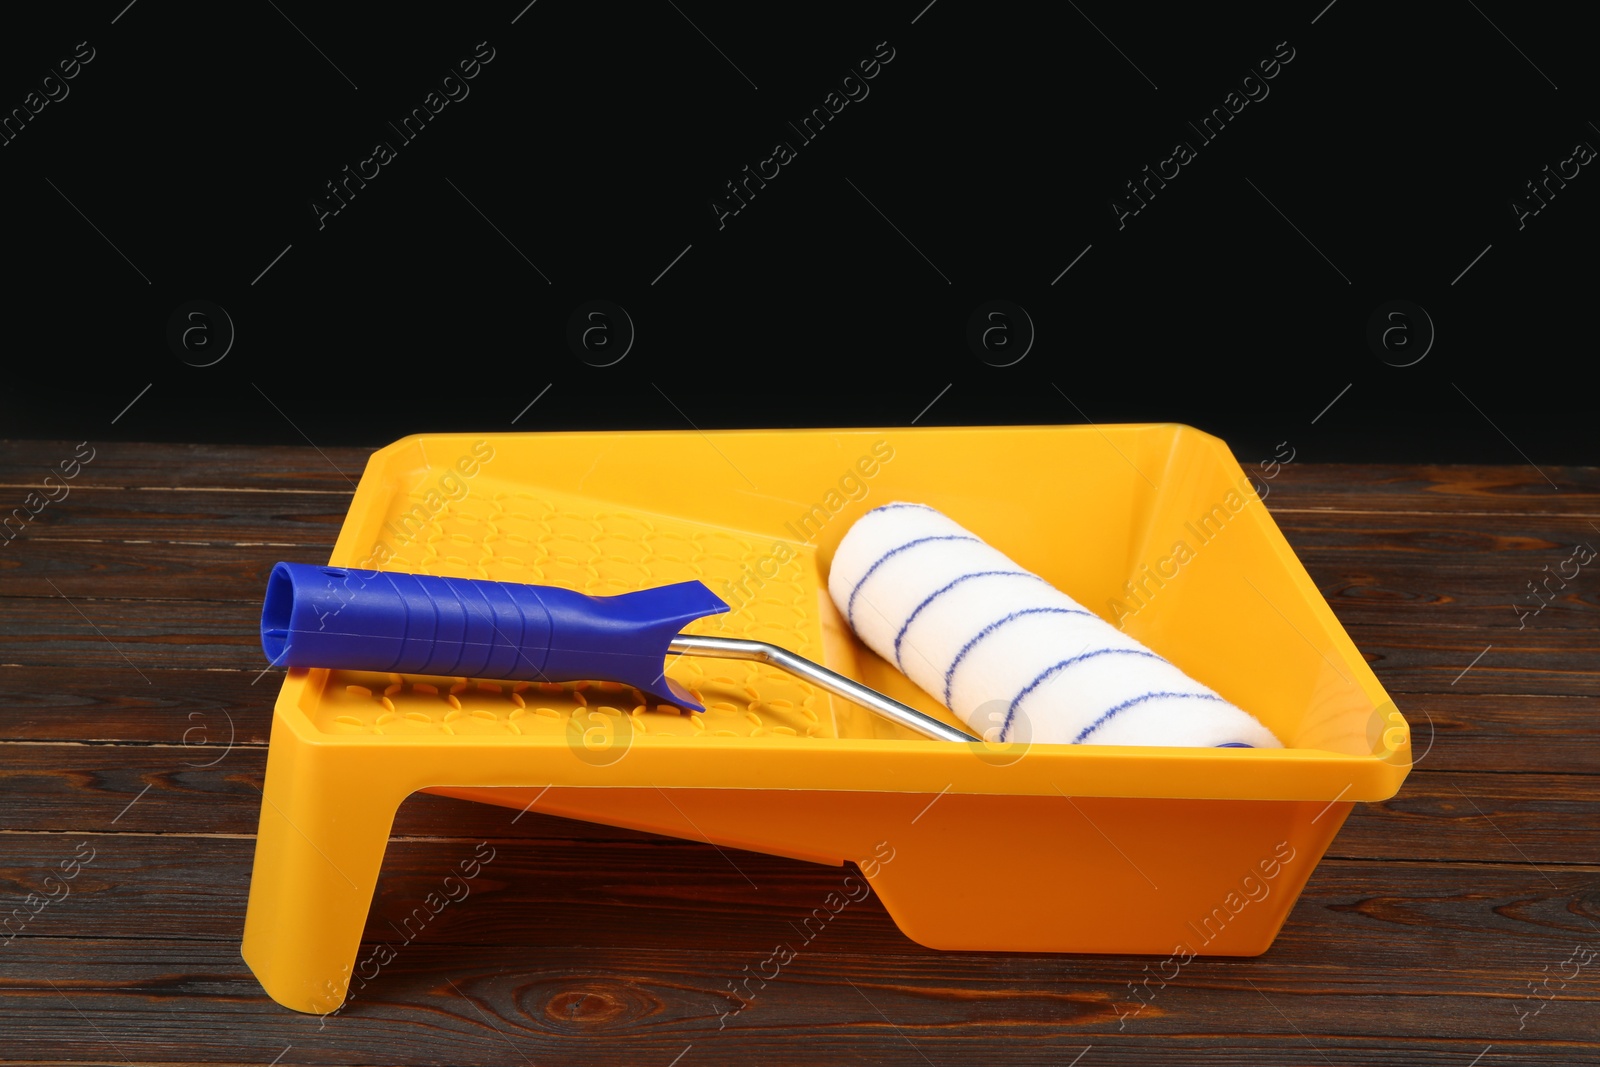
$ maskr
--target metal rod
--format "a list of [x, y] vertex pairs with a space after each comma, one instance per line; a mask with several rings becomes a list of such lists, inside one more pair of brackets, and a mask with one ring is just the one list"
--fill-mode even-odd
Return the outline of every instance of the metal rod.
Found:
[[778, 646], [763, 642], [740, 639], [680, 634], [672, 640], [668, 651], [687, 655], [713, 658], [757, 661], [771, 665], [812, 683], [833, 694], [860, 705], [924, 736], [940, 740], [974, 742], [981, 739], [880, 693], [866, 686]]

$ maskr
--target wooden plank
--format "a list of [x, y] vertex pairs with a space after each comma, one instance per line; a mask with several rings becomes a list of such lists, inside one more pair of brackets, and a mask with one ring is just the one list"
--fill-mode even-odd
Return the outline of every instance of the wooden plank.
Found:
[[1391, 686], [1390, 691], [1411, 727], [1415, 767], [1435, 771], [1464, 770], [1513, 773], [1532, 772], [1600, 774], [1600, 746], [1572, 743], [1600, 719], [1600, 695], [1570, 696], [1462, 692], [1458, 693], [1410, 693]]
[[[307, 519], [332, 525], [335, 534], [352, 493], [287, 491], [276, 493], [222, 488], [194, 491], [76, 484], [66, 498], [46, 505], [28, 525], [24, 537], [67, 539], [80, 535], [89, 524], [97, 527], [92, 536], [102, 540], [209, 541], [225, 545], [234, 540], [301, 541]], [[1600, 521], [1580, 513], [1354, 513], [1274, 509], [1275, 521], [1299, 552], [1324, 550], [1337, 557], [1360, 556], [1386, 559], [1395, 554], [1427, 557], [1446, 566], [1483, 561], [1505, 570], [1507, 555], [1532, 559], [1535, 573], [1544, 562], [1554, 566], [1572, 554], [1572, 545], [1600, 540]], [[21, 507], [27, 490], [16, 486], [14, 507]], [[272, 525], [247, 526], [265, 519]], [[230, 537], [236, 531], [250, 536]]]
[[1409, 625], [1425, 632], [1475, 632], [1509, 639], [1550, 629], [1568, 628], [1592, 633], [1600, 628], [1600, 580], [1567, 583], [1563, 590], [1554, 581], [1534, 592], [1527, 589], [1528, 571], [1513, 569], [1462, 568], [1447, 570], [1422, 562], [1385, 562], [1372, 566], [1344, 563], [1332, 564], [1313, 559], [1304, 561], [1311, 576], [1340, 621], [1353, 635], [1362, 625]]
[[[21, 517], [14, 518], [3, 552], [9, 553], [32, 541], [53, 542], [63, 547], [43, 550], [68, 557], [79, 543], [106, 542], [158, 543], [187, 542], [192, 550], [208, 547], [226, 548], [240, 542], [332, 546], [348, 509], [351, 494], [259, 493], [231, 491], [188, 492], [165, 490], [79, 487], [63, 500], [45, 505], [16, 533]], [[24, 490], [0, 488], [0, 493], [16, 493], [16, 502], [0, 514], [11, 517], [13, 508], [23, 508]]]
[[284, 672], [185, 670], [161, 671], [158, 685], [145, 685], [119, 657], [116, 666], [72, 667], [0, 667], [0, 741], [122, 741], [183, 745], [186, 738], [191, 748], [223, 744], [231, 737], [239, 744], [265, 745], [269, 736], [272, 709]]
[[[839, 884], [840, 872], [796, 865], [797, 877], [739, 901], [706, 900], [697, 883], [716, 891], [745, 885], [704, 848], [699, 863], [618, 883], [548, 847], [522, 860], [506, 847], [477, 878], [482, 887], [406, 943], [380, 920], [368, 943], [389, 942], [397, 953], [336, 1016], [299, 1016], [269, 1003], [237, 956], [236, 931], [209, 915], [215, 937], [190, 938], [181, 909], [168, 906], [133, 940], [55, 935], [18, 937], [0, 957], [0, 987], [6, 991], [8, 1056], [105, 1056], [107, 1038], [138, 1059], [183, 1062], [247, 1059], [255, 1049], [293, 1045], [307, 1063], [350, 1062], [350, 1048], [399, 1048], [411, 1062], [604, 1062], [606, 1056], [666, 1064], [691, 1043], [710, 1061], [791, 1055], [798, 1028], [825, 1061], [857, 1054], [893, 1055], [884, 1039], [896, 1032], [934, 1063], [967, 1062], [1005, 1040], [1010, 1061], [1060, 1064], [1092, 1043], [1112, 1062], [1191, 1062], [1179, 1049], [1238, 1057], [1203, 1062], [1455, 1063], [1460, 1067], [1489, 1044], [1577, 1063], [1600, 1050], [1593, 1019], [1600, 987], [1584, 972], [1532, 1016], [1527, 984], [1597, 939], [1567, 910], [1580, 900], [1571, 890], [1540, 888], [1528, 869], [1326, 862], [1314, 876], [1274, 947], [1258, 959], [1196, 959], [1169, 981], [1133, 989], [1156, 961], [1148, 957], [940, 953], [906, 941], [874, 899], [849, 906], [808, 944], [789, 925]], [[378, 915], [405, 914], [413, 893], [455, 858], [441, 847], [409, 887], [390, 881], [379, 894]], [[796, 958], [765, 986], [729, 986], [782, 943], [797, 949]], [[193, 1042], [196, 1000], [210, 1018], [230, 1020], [202, 1049]], [[73, 919], [70, 897], [50, 921], [90, 926], [88, 900]]]
[[1337, 513], [1326, 511], [1272, 511], [1274, 522], [1299, 552], [1322, 552], [1330, 559], [1390, 560], [1397, 556], [1426, 560], [1446, 568], [1485, 564], [1496, 570], [1509, 570], [1508, 559], [1536, 559], [1534, 571], [1547, 562], [1553, 568], [1570, 555], [1575, 544], [1590, 542], [1600, 548], [1600, 520], [1578, 514], [1554, 514], [1511, 512], [1503, 514], [1447, 513]]
[[[195, 669], [245, 674], [253, 683], [267, 662], [259, 647], [259, 602], [241, 600], [219, 606], [178, 600], [151, 612], [147, 603], [58, 597], [4, 601], [10, 619], [26, 618], [33, 633], [0, 632], [0, 671], [98, 670], [103, 667], [128, 672], [128, 685], [187, 686]], [[1391, 695], [1511, 694], [1592, 697], [1600, 694], [1600, 664], [1593, 655], [1593, 628], [1532, 624], [1520, 632], [1514, 625], [1498, 631], [1469, 627], [1440, 627], [1429, 631], [1398, 621], [1350, 623], [1346, 629]], [[183, 679], [154, 680], [157, 673], [181, 671]], [[274, 671], [257, 684], [265, 686], [282, 673]]]
[[[1581, 515], [1600, 520], [1600, 466], [1545, 466], [1543, 470], [1549, 481], [1530, 465], [1330, 464], [1295, 462], [1281, 468], [1276, 478], [1269, 480], [1266, 502], [1274, 511], [1307, 509], [1406, 514], [1415, 513]], [[1259, 486], [1261, 471], [1258, 465], [1244, 464]]]
[[151, 684], [143, 671], [186, 668], [226, 668], [259, 671], [268, 664], [259, 639], [260, 602], [216, 602], [177, 600], [162, 603], [159, 608], [147, 601], [53, 596], [46, 598], [13, 597], [5, 600], [6, 628], [0, 635], [0, 663], [70, 666], [122, 663], [140, 683]]
[[1477, 693], [1600, 696], [1600, 660], [1595, 656], [1592, 630], [1530, 626], [1522, 634], [1511, 628], [1504, 633], [1456, 628], [1427, 633], [1405, 624], [1384, 625], [1366, 624], [1349, 632], [1385, 688], [1392, 694], [1456, 694]]
[[[1402, 619], [1433, 627], [1521, 625], [1594, 627], [1600, 624], [1600, 583], [1575, 561], [1574, 545], [1600, 546], [1600, 535], [1581, 517], [1363, 516], [1357, 524], [1324, 515], [1296, 515], [1282, 527], [1300, 559], [1346, 625]], [[280, 559], [321, 563], [328, 558], [346, 502], [326, 497], [285, 497], [276, 509], [240, 507], [238, 495], [208, 494], [200, 508], [171, 494], [99, 493], [84, 512], [46, 510], [35, 525], [0, 550], [1, 595], [145, 598], [259, 599], [270, 565]], [[58, 515], [75, 521], [82, 516], [93, 528], [57, 521]]]
[[[160, 672], [147, 687], [118, 658], [115, 666], [73, 667], [0, 666], [0, 741], [122, 741], [182, 746], [186, 736], [192, 749], [221, 744], [231, 735], [239, 744], [265, 745], [270, 731], [271, 707], [283, 679], [280, 671], [178, 669]], [[1600, 746], [1571, 743], [1600, 720], [1600, 697], [1459, 692], [1446, 686], [1446, 693], [1410, 693], [1392, 689], [1413, 728], [1413, 747], [1418, 766], [1434, 770], [1481, 770], [1497, 772], [1600, 773]]]
[[[1354, 635], [1365, 625], [1409, 625], [1425, 632], [1476, 630], [1510, 640], [1549, 629], [1600, 630], [1600, 580], [1586, 574], [1563, 590], [1552, 580], [1545, 602], [1527, 591], [1528, 575], [1540, 575], [1536, 568], [1441, 567], [1422, 561], [1330, 562], [1309, 552], [1303, 562], [1342, 624]], [[5, 596], [96, 598], [126, 605], [130, 613], [143, 612], [140, 601], [175, 598], [233, 601], [258, 606], [272, 565], [281, 560], [322, 564], [327, 558], [332, 544], [220, 546], [54, 542], [20, 542], [0, 560]]]
[[[0, 743], [0, 830], [21, 831], [250, 834], [257, 830], [266, 752], [260, 747], [112, 746]], [[1418, 768], [1397, 797], [1378, 804], [1357, 806], [1335, 844], [1334, 854], [1357, 857], [1571, 864], [1600, 858], [1600, 794], [1591, 775], [1433, 772]], [[441, 815], [434, 831], [449, 833], [449, 815]], [[490, 817], [472, 812], [472, 820]]]
[[[524, 1067], [529, 1064], [735, 1064], [794, 1062], [802, 1039], [806, 1062], [905, 1065], [1002, 1062], [1064, 1067], [1092, 1044], [1094, 1062], [1118, 1065], [1188, 1063], [1240, 1067], [1263, 1064], [1464, 1067], [1493, 1043], [1503, 1062], [1593, 1063], [1593, 1033], [1581, 1028], [1586, 1002], [1558, 1000], [1520, 1033], [1502, 995], [1452, 996], [1413, 988], [1387, 1001], [1323, 993], [1268, 979], [1257, 961], [1218, 961], [1209, 978], [1166, 990], [1161, 1018], [1153, 1005], [1117, 1030], [1136, 1003], [1119, 976], [1100, 985], [1076, 976], [1081, 956], [1047, 980], [1018, 978], [1011, 960], [992, 960], [985, 974], [965, 983], [928, 960], [815, 952], [799, 958], [719, 1032], [716, 1025], [732, 1004], [690, 951], [557, 952], [533, 961], [514, 948], [412, 947], [381, 972], [382, 992], [370, 988], [337, 1017], [301, 1016], [271, 1004], [227, 947], [151, 941], [81, 943], [104, 961], [91, 978], [77, 959], [23, 957], [36, 974], [14, 986], [10, 1044], [18, 1058], [71, 1056], [105, 1062], [230, 1063], [339, 1064], [412, 1062]], [[895, 971], [909, 966], [927, 971], [926, 985]], [[197, 1042], [196, 1014], [215, 1027]]]
[[1346, 627], [1367, 623], [1404, 622], [1427, 627], [1477, 627], [1489, 632], [1568, 626], [1590, 629], [1600, 627], [1600, 583], [1595, 576], [1600, 566], [1600, 525], [1591, 519], [1529, 516], [1365, 516], [1337, 521], [1333, 516], [1299, 514], [1280, 524], [1297, 554]]
[[[1325, 549], [1338, 554], [1373, 553], [1386, 559], [1390, 554], [1427, 554], [1442, 564], [1484, 561], [1504, 565], [1505, 555], [1538, 555], [1552, 566], [1569, 555], [1574, 544], [1600, 538], [1600, 521], [1580, 513], [1399, 513], [1272, 509], [1275, 521], [1299, 550]], [[72, 536], [76, 528], [91, 522], [99, 526], [96, 536], [106, 540], [153, 538], [160, 540], [193, 540], [196, 527], [227, 529], [227, 524], [250, 520], [254, 515], [343, 513], [352, 493], [287, 491], [273, 493], [216, 487], [202, 491], [75, 484], [67, 498], [47, 505], [29, 525], [30, 536]], [[20, 506], [27, 490], [18, 486], [14, 506]]]
[[280, 561], [322, 564], [328, 560], [334, 543], [281, 544], [277, 543], [243, 544], [49, 540], [44, 538], [19, 539], [0, 555], [1, 597], [33, 596], [161, 601], [179, 599], [227, 600], [260, 604], [272, 566]]
[[[483, 809], [472, 834], [426, 837], [397, 834], [389, 846], [366, 933], [368, 941], [410, 936], [394, 928], [464, 860], [492, 856], [471, 886], [472, 907], [450, 908], [427, 923], [425, 941], [550, 947], [671, 945], [673, 938], [714, 945], [742, 926], [754, 942], [780, 935], [853, 871], [625, 830], [582, 836], [591, 824], [440, 798], [424, 799]], [[0, 916], [30, 895], [61, 897], [34, 915], [13, 917], [17, 939], [126, 936], [129, 910], [142, 916], [138, 936], [238, 940], [250, 877], [255, 841], [248, 835], [91, 833], [6, 833], [0, 880]], [[1592, 850], [1581, 864], [1498, 862], [1487, 856], [1453, 862], [1404, 857], [1327, 857], [1319, 864], [1290, 922], [1297, 953], [1314, 958], [1318, 941], [1377, 952], [1396, 926], [1426, 926], [1407, 938], [1469, 947], [1496, 939], [1525, 939], [1535, 954], [1588, 930], [1584, 908], [1593, 903], [1600, 867]], [[876, 905], [864, 909], [848, 906], [826, 927], [830, 937], [845, 930], [856, 951], [946, 955], [906, 940]], [[1413, 954], [1431, 950], [1409, 941], [1364, 976], [1346, 976], [1350, 987], [1402, 978]], [[64, 860], [90, 858], [65, 890], [58, 883]], [[1519, 942], [1506, 941], [1502, 950], [1516, 959]]]
[[[1547, 550], [1525, 552], [1521, 562], [1504, 553], [1481, 552], [1474, 562], [1435, 563], [1434, 558], [1385, 547], [1350, 551], [1296, 546], [1298, 556], [1347, 629], [1365, 623], [1403, 622], [1429, 628], [1478, 627], [1493, 631], [1534, 627], [1600, 628], [1600, 582], [1584, 571], [1568, 582], [1542, 567], [1558, 567], [1571, 556]], [[325, 563], [333, 545], [331, 528], [327, 540], [292, 544], [284, 542], [78, 541], [27, 535], [9, 544], [0, 559], [4, 596], [65, 596], [128, 600], [183, 598], [259, 602], [272, 565], [280, 560]], [[298, 531], [262, 531], [261, 536], [302, 536]]]
[[[1556, 489], [1533, 467], [1511, 461], [1504, 465], [1384, 464], [1324, 464], [1303, 453], [1267, 481], [1267, 502], [1274, 510], [1327, 509], [1362, 511], [1518, 514], [1581, 514], [1600, 519], [1600, 466], [1544, 466]], [[94, 484], [178, 488], [230, 488], [348, 491], [364, 469], [372, 448], [331, 447], [318, 450], [307, 446], [91, 442], [97, 453], [80, 478], [94, 474]], [[78, 442], [0, 440], [0, 487], [33, 485], [74, 452]], [[1259, 485], [1263, 474], [1257, 463], [1246, 460], [1241, 463]]]
[[1600, 789], [1592, 776], [1447, 772], [1415, 767], [1397, 796], [1385, 801], [1355, 805], [1329, 851], [1329, 855], [1363, 859], [1491, 861], [1541, 863], [1600, 864]]
[[[222, 487], [231, 490], [325, 492], [350, 495], [374, 449], [345, 447], [316, 448], [305, 446], [90, 441], [93, 457], [79, 469], [72, 485], [163, 488], [192, 490]], [[49, 472], [60, 470], [60, 463], [78, 454], [78, 441], [0, 440], [0, 490], [38, 485]], [[18, 494], [8, 492], [0, 501]]]
[[[0, 635], [0, 664], [72, 667], [125, 665], [142, 671], [205, 668], [258, 671], [267, 663], [259, 648], [259, 602], [172, 601], [153, 612], [148, 601], [16, 597], [5, 600], [7, 623]], [[1352, 626], [1348, 632], [1391, 692], [1517, 692], [1588, 696], [1600, 694], [1600, 662], [1595, 657], [1592, 629], [1530, 625], [1520, 634], [1513, 625], [1502, 632], [1452, 627], [1433, 631], [1399, 622]], [[1462, 676], [1462, 672], [1490, 643], [1497, 647]]]

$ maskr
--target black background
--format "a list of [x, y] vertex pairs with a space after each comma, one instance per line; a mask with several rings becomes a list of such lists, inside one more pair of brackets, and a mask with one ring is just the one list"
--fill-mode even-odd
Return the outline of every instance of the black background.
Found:
[[[1598, 146], [1590, 38], [1577, 24], [1502, 3], [1388, 6], [1351, 0], [1216, 10], [1208, 6], [902, 4], [710, 5], [700, 0], [616, 5], [548, 1], [444, 6], [116, 3], [53, 6], [0, 37], [0, 110], [8, 113], [84, 40], [96, 56], [1, 152], [5, 334], [0, 436], [379, 445], [417, 431], [1182, 421], [1224, 437], [1245, 460], [1288, 442], [1300, 460], [1595, 463], [1592, 227], [1600, 180], [1586, 168], [1520, 229], [1510, 202], [1582, 140]], [[968, 348], [968, 316], [994, 298], [1025, 307], [1038, 335], [1020, 363], [991, 367]], [[1420, 363], [1391, 367], [1366, 342], [1369, 315], [1397, 298], [1425, 307], [1438, 336]], [[593, 298], [624, 306], [638, 334], [624, 360], [588, 366], [567, 344], [568, 317]], [[168, 347], [168, 318], [191, 299], [225, 307], [237, 336], [220, 363], [194, 368]], [[495, 57], [409, 145], [389, 129], [482, 41]], [[810, 145], [789, 130], [882, 41], [895, 55]], [[1190, 129], [1282, 42], [1295, 56], [1209, 145]], [[785, 139], [798, 157], [720, 229], [710, 201]], [[1198, 156], [1120, 228], [1110, 202], [1185, 139]], [[310, 203], [384, 139], [397, 157], [320, 227]]]

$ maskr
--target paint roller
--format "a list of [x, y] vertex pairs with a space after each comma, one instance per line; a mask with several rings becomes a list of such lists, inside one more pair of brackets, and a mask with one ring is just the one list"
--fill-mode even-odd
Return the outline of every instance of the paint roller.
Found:
[[991, 742], [1279, 748], [1283, 745], [1262, 723], [935, 509], [922, 504], [897, 502], [868, 511], [846, 532], [834, 555], [828, 581], [831, 598], [854, 632], [866, 644]]
[[682, 634], [679, 629], [695, 619], [728, 611], [728, 605], [697, 580], [604, 597], [593, 597], [561, 587], [280, 562], [271, 571], [259, 626], [263, 648], [273, 666], [547, 681], [601, 680], [625, 683], [663, 702], [703, 712], [695, 696], [664, 675], [667, 654], [756, 661], [774, 666], [930, 738], [955, 741], [978, 741], [974, 736], [776, 645], [753, 640]]

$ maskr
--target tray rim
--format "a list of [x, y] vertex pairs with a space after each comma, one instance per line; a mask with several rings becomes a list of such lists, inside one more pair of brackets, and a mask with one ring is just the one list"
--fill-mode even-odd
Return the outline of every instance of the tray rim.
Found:
[[[1018, 761], [1001, 767], [977, 757], [973, 745], [924, 739], [832, 738], [679, 738], [636, 745], [619, 762], [599, 768], [570, 757], [563, 741], [528, 736], [512, 742], [499, 738], [336, 735], [319, 730], [305, 717], [304, 701], [322, 688], [329, 671], [320, 668], [291, 670], [285, 675], [274, 706], [273, 742], [284, 729], [295, 744], [330, 750], [383, 750], [424, 746], [483, 760], [495, 753], [554, 753], [536, 772], [541, 782], [570, 787], [763, 789], [1014, 795], [1098, 796], [1174, 800], [1377, 801], [1395, 796], [1412, 767], [1409, 726], [1313, 582], [1263, 503], [1271, 547], [1328, 631], [1357, 654], [1340, 654], [1345, 666], [1385, 699], [1374, 707], [1406, 730], [1404, 744], [1383, 754], [1355, 755], [1319, 749], [1196, 749], [1187, 747], [1033, 744]], [[516, 438], [590, 439], [724, 437], [927, 436], [951, 434], [1090, 434], [1166, 430], [1211, 442], [1242, 477], [1245, 472], [1223, 440], [1186, 423], [1166, 422], [1087, 425], [1023, 424], [912, 427], [878, 426], [683, 430], [418, 432], [404, 436], [371, 453], [327, 564], [349, 567], [358, 555], [354, 515], [365, 499], [381, 491], [396, 457], [429, 442]], [[510, 780], [460, 780], [461, 774], [428, 779], [412, 788], [512, 788], [530, 785], [520, 771]], [[1336, 797], [1293, 773], [1309, 766], [1341, 768], [1350, 782]], [[1152, 764], [1167, 765], [1178, 772], [1167, 787], [1150, 789], [1147, 772]], [[788, 767], [791, 762], [815, 761], [826, 752], [827, 768]], [[674, 750], [697, 754], [695, 759], [659, 756]], [[650, 773], [646, 784], [636, 780], [640, 761]], [[705, 762], [723, 763], [707, 781]]]

